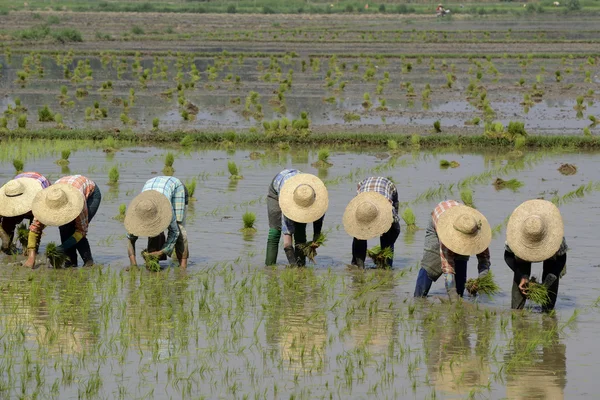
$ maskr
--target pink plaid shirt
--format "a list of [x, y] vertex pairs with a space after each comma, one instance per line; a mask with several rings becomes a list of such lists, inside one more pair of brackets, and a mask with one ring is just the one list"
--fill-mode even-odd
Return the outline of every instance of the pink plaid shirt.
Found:
[[[440, 255], [443, 273], [455, 274], [454, 261], [456, 254], [446, 247], [440, 242]], [[432, 213], [432, 217], [433, 223], [437, 231], [437, 223], [441, 215], [447, 210], [453, 207], [461, 205], [461, 204], [454, 200], [447, 200], [439, 203], [434, 209]], [[489, 247], [481, 253], [477, 255], [478, 261], [480, 265], [482, 264], [488, 267], [491, 265]]]
[[[75, 175], [71, 176], [65, 176], [56, 181], [55, 184], [63, 183], [68, 184], [80, 190], [83, 195], [85, 200], [92, 194], [96, 186], [94, 182], [87, 178], [81, 175]], [[85, 237], [88, 230], [88, 215], [87, 202], [84, 200], [84, 206], [82, 211], [79, 216], [75, 220], [75, 229]], [[30, 226], [30, 231], [40, 235], [45, 227], [39, 220], [35, 219]]]

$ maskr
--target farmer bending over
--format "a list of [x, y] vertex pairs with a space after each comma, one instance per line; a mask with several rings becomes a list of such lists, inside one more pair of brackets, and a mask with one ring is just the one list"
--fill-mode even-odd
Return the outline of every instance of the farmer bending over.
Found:
[[[398, 192], [393, 182], [383, 177], [370, 177], [358, 183], [357, 188], [357, 196], [352, 199], [346, 208], [343, 218], [344, 227], [347, 233], [354, 238], [352, 245], [352, 264], [364, 269], [368, 240], [379, 236], [381, 249], [390, 248], [393, 254], [395, 242], [400, 234], [400, 227], [398, 215]], [[393, 265], [393, 256], [387, 260], [390, 269]]]
[[[294, 169], [286, 169], [276, 175], [268, 189], [267, 202], [267, 208], [269, 223], [269, 231], [266, 254], [266, 265], [272, 265], [276, 263], [280, 237], [283, 231], [283, 239], [284, 249], [288, 262], [292, 266], [305, 266], [306, 258], [303, 248], [306, 243], [306, 224], [313, 221], [313, 247], [316, 248], [320, 245], [316, 242], [321, 233], [325, 213], [328, 207], [328, 192], [323, 182], [316, 176], [304, 173]], [[292, 234], [294, 238], [295, 248], [292, 239]]]
[[39, 192], [33, 200], [32, 211], [35, 218], [29, 229], [28, 252], [28, 258], [23, 265], [32, 269], [35, 265], [35, 260], [40, 239], [45, 226], [58, 226], [62, 243], [57, 247], [57, 251], [62, 252], [68, 257], [65, 267], [77, 267], [77, 251], [84, 261], [84, 267], [94, 265], [91, 250], [87, 236], [88, 227], [96, 213], [101, 202], [101, 192], [93, 181], [81, 175], [61, 177], [55, 184]]
[[432, 212], [432, 217], [426, 230], [424, 254], [421, 263], [421, 268], [418, 274], [414, 295], [416, 297], [426, 297], [433, 283], [443, 274], [445, 279], [445, 286], [451, 301], [457, 300], [464, 292], [467, 274], [467, 264], [470, 255], [477, 254], [479, 276], [482, 277], [489, 272], [490, 264], [490, 253], [488, 247], [491, 241], [491, 229], [487, 220], [479, 211], [452, 200], [446, 200], [438, 204]]
[[[132, 200], [127, 210], [124, 222], [128, 235], [128, 254], [131, 266], [137, 266], [135, 246], [138, 236], [144, 236], [148, 237], [147, 251], [149, 256], [153, 256], [160, 260], [165, 260], [167, 256], [171, 256], [174, 250], [181, 268], [186, 269], [189, 256], [187, 233], [184, 225], [188, 195], [186, 187], [179, 179], [169, 176], [159, 176], [146, 181], [141, 193]], [[167, 230], [166, 240], [163, 232]]]
[[514, 273], [511, 300], [511, 309], [523, 309], [527, 296], [527, 287], [531, 273], [531, 262], [543, 262], [542, 284], [548, 288], [549, 303], [541, 306], [544, 311], [549, 311], [554, 309], [556, 301], [560, 278], [566, 274], [566, 263], [568, 246], [564, 237], [564, 226], [560, 212], [554, 204], [545, 200], [530, 200], [523, 203], [514, 210], [509, 219], [507, 227], [507, 238], [504, 256], [506, 263]]
[[36, 172], [24, 172], [16, 176], [10, 181], [0, 188], [0, 238], [2, 242], [1, 251], [7, 254], [14, 254], [15, 248], [11, 246], [13, 239], [16, 226], [26, 219], [33, 222], [32, 204], [33, 200], [38, 192], [50, 186], [50, 182], [43, 176]]

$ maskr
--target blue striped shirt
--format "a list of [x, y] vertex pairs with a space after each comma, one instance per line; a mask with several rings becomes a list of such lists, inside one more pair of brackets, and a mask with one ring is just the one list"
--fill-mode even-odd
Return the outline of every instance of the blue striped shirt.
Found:
[[[273, 181], [273, 187], [278, 196], [286, 181], [290, 178], [301, 173], [301, 171], [294, 169], [285, 169], [276, 176]], [[282, 233], [286, 235], [290, 235], [294, 233], [294, 222], [285, 216], [282, 211]]]

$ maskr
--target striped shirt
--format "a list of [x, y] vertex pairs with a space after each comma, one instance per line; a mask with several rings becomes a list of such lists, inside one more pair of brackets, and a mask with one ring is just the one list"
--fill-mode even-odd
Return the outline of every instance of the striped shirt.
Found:
[[14, 179], [25, 178], [29, 178], [38, 180], [43, 190], [51, 185], [50, 181], [42, 175], [36, 172], [24, 172], [14, 177]]
[[[292, 177], [301, 173], [301, 171], [294, 169], [286, 169], [277, 174], [272, 183], [275, 192], [279, 195], [283, 186], [288, 179]], [[288, 218], [282, 213], [282, 233], [286, 235], [290, 235], [294, 233], [294, 222]]]
[[[443, 273], [455, 274], [454, 259], [457, 255], [445, 246], [444, 246], [440, 240], [440, 254]], [[447, 200], [439, 203], [434, 209], [432, 213], [432, 218], [434, 226], [437, 231], [437, 223], [441, 215], [447, 210], [453, 207], [461, 205], [461, 204], [454, 200]], [[478, 263], [481, 269], [487, 269], [491, 266], [489, 247], [481, 253], [477, 254]]]
[[[95, 190], [96, 184], [91, 180], [81, 175], [75, 175], [71, 176], [65, 176], [56, 181], [55, 184], [67, 184], [72, 186], [79, 190], [84, 197], [83, 209], [79, 215], [75, 219], [75, 231], [80, 233], [84, 238], [87, 234], [88, 228], [88, 215], [87, 200]], [[45, 227], [45, 225], [38, 220], [34, 218], [34, 220], [30, 226], [30, 231], [31, 231], [40, 235]]]
[[398, 212], [399, 204], [398, 194], [397, 189], [393, 182], [386, 178], [382, 177], [369, 177], [358, 183], [357, 188], [357, 193], [359, 194], [363, 192], [376, 192], [381, 194], [388, 199], [393, 206], [392, 212], [393, 214], [394, 222], [399, 222]]
[[186, 195], [185, 185], [177, 178], [169, 176], [158, 176], [147, 181], [142, 190], [142, 192], [149, 190], [153, 190], [163, 194], [168, 198], [171, 203], [173, 213], [172, 220], [168, 228], [168, 233], [166, 241], [162, 250], [166, 255], [171, 255], [173, 251], [180, 233], [178, 223], [183, 224], [185, 217]]

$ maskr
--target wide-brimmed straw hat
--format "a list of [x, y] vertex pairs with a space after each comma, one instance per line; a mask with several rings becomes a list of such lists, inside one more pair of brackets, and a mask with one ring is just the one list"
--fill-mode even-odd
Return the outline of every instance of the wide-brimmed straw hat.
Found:
[[141, 193], [131, 201], [125, 215], [124, 224], [128, 233], [137, 236], [155, 237], [166, 230], [173, 218], [173, 210], [170, 200], [163, 194], [154, 190], [148, 190]]
[[440, 241], [443, 245], [453, 252], [460, 255], [474, 255], [482, 252], [490, 246], [492, 233], [490, 226], [487, 220], [483, 214], [473, 208], [463, 205], [459, 205], [448, 209], [443, 212], [438, 219], [436, 226], [436, 230]]
[[328, 207], [328, 192], [326, 186], [318, 177], [311, 174], [304, 173], [300, 173], [286, 180], [279, 194], [279, 204], [283, 214], [288, 218], [293, 221], [301, 223], [307, 223], [316, 221], [324, 215]]
[[62, 226], [74, 220], [83, 211], [85, 199], [83, 194], [80, 190], [69, 184], [65, 183], [59, 183], [51, 186], [37, 193], [32, 204], [32, 211], [35, 218], [39, 220], [42, 224], [50, 226]]
[[389, 230], [393, 222], [392, 205], [388, 199], [380, 193], [374, 192], [362, 192], [351, 200], [345, 210], [343, 217], [343, 222], [344, 228], [349, 235], [361, 240], [366, 240], [380, 236]]
[[507, 242], [510, 248], [517, 257], [523, 260], [531, 262], [536, 262], [543, 261], [553, 256], [560, 249], [564, 234], [564, 227], [562, 218], [560, 212], [556, 206], [549, 201], [536, 199], [524, 202], [514, 210], [509, 219], [507, 227]]
[[0, 216], [9, 217], [19, 216], [28, 213], [32, 208], [32, 203], [36, 195], [43, 189], [39, 181], [33, 178], [18, 178], [10, 181], [0, 188]]

